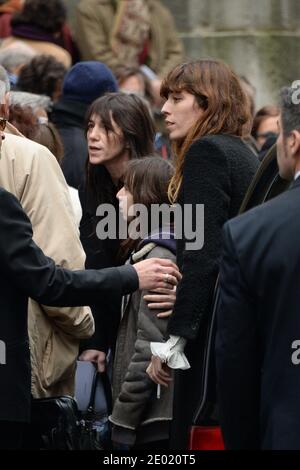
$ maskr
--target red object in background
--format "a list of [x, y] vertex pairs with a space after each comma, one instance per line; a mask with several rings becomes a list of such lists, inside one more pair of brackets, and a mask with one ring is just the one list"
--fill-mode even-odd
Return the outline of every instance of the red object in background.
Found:
[[138, 57], [138, 61], [140, 65], [146, 64], [149, 53], [149, 39], [146, 39], [145, 43], [144, 44], [143, 48]]
[[219, 426], [192, 426], [190, 433], [189, 450], [225, 450], [221, 429]]
[[0, 38], [3, 39], [8, 37], [11, 33], [11, 29], [10, 25], [11, 17], [12, 15], [9, 13], [5, 13], [1, 14], [0, 12]]

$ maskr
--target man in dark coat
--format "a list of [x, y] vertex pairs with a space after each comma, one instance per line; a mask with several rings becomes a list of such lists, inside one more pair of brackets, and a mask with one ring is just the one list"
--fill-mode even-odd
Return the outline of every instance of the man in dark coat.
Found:
[[217, 385], [222, 430], [226, 449], [300, 449], [300, 413], [299, 398], [300, 376], [300, 317], [299, 313], [300, 253], [299, 235], [300, 231], [300, 108], [295, 89], [285, 87], [281, 92], [281, 114], [279, 120], [280, 133], [277, 143], [277, 156], [280, 174], [286, 180], [294, 180], [289, 189], [278, 197], [228, 222], [224, 228], [224, 243], [220, 277], [221, 292], [218, 310], [216, 348], [217, 372]]

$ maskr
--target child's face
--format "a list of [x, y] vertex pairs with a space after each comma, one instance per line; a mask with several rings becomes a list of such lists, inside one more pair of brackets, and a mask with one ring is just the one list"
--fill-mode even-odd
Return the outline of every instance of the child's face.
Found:
[[125, 221], [129, 221], [133, 219], [133, 215], [129, 215], [129, 211], [131, 207], [132, 207], [134, 203], [132, 194], [129, 191], [124, 185], [119, 191], [117, 194], [117, 197], [119, 201], [119, 208], [122, 216]]

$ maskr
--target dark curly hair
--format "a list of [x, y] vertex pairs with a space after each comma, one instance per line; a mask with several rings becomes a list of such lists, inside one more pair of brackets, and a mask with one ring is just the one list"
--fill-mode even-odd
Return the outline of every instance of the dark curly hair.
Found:
[[56, 33], [61, 31], [62, 27], [65, 22], [67, 17], [66, 8], [62, 0], [25, 0], [23, 8], [21, 12], [14, 14], [11, 21], [11, 25], [14, 27], [20, 24], [29, 24], [37, 26], [50, 33]]
[[17, 84], [19, 90], [49, 96], [54, 101], [56, 100], [59, 94], [66, 71], [66, 68], [52, 56], [44, 55], [37, 55], [27, 64], [22, 67]]

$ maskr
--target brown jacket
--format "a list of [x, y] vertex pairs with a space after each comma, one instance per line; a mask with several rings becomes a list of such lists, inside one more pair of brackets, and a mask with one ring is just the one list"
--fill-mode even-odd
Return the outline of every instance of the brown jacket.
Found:
[[[80, 269], [84, 267], [85, 256], [79, 240], [79, 234], [74, 219], [67, 186], [60, 168], [54, 156], [44, 147], [23, 137], [6, 134], [1, 148], [0, 169], [0, 185], [15, 195], [21, 203], [33, 226], [34, 240], [43, 249], [46, 254], [54, 259], [57, 264], [70, 269]], [[31, 300], [29, 301], [28, 319], [31, 353], [32, 375], [32, 392], [35, 397], [53, 396], [63, 394], [74, 394], [74, 378], [76, 359], [78, 354], [79, 340], [91, 336], [94, 330], [93, 318], [88, 307], [58, 308], [42, 306]]]
[[[111, 50], [110, 37], [114, 22], [115, 10], [113, 0], [82, 0], [77, 7], [77, 14], [75, 30], [75, 35], [80, 52], [82, 60], [97, 60], [103, 62], [108, 66], [113, 69], [120, 64], [117, 58]], [[182, 61], [183, 55], [183, 47], [175, 28], [172, 16], [168, 10], [158, 0], [148, 0], [150, 8], [150, 30], [151, 38], [149, 48], [150, 61], [149, 66], [155, 73], [162, 77], [173, 67]]]

